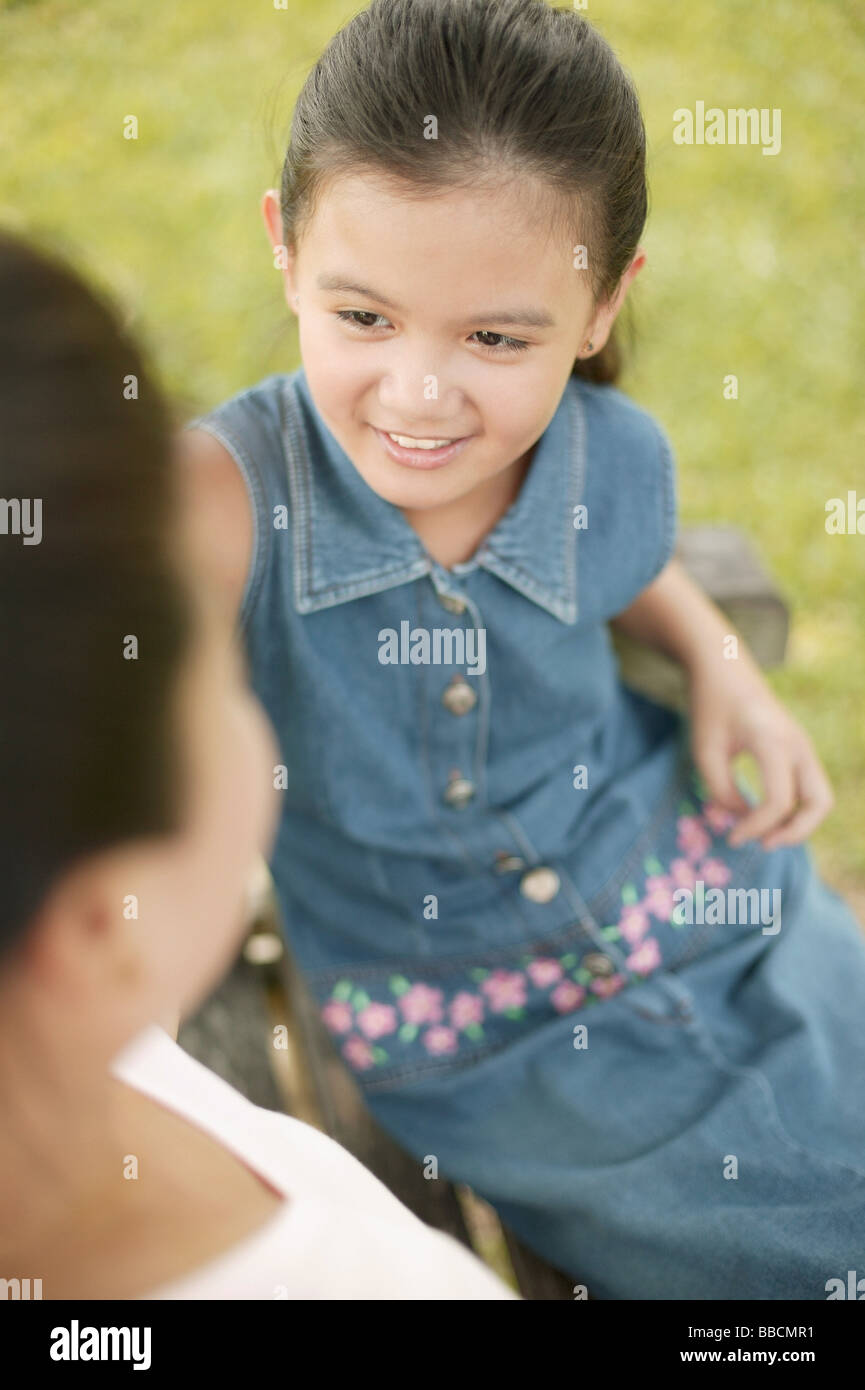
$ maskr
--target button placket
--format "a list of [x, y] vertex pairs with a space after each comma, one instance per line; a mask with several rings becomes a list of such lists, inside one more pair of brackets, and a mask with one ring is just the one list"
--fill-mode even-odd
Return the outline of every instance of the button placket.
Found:
[[[430, 668], [430, 678], [437, 685], [437, 712], [430, 711], [433, 762], [432, 767], [443, 805], [461, 811], [474, 801], [484, 781], [483, 759], [486, 739], [486, 722], [484, 715], [483, 683], [486, 678], [485, 671], [469, 678], [464, 671], [452, 668], [449, 677], [441, 666]], [[453, 575], [434, 570], [430, 576], [437, 601], [447, 612], [465, 620], [451, 627], [481, 629], [481, 616], [469, 599], [443, 588], [443, 583], [453, 583]]]

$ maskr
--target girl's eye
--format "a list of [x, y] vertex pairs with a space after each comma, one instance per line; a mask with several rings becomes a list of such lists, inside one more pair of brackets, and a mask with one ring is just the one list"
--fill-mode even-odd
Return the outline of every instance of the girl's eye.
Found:
[[342, 321], [347, 322], [352, 326], [362, 330], [376, 327], [376, 323], [361, 323], [357, 321], [360, 318], [366, 317], [374, 320], [383, 318], [383, 316], [372, 313], [372, 311], [350, 311], [342, 310], [337, 312], [337, 317]]
[[[495, 353], [524, 351], [529, 345], [524, 341], [486, 330], [479, 330], [472, 336], [497, 339], [495, 343], [481, 342], [477, 344], [489, 352]], [[378, 327], [387, 320], [371, 311], [339, 310], [335, 312], [338, 319], [361, 331], [370, 331]], [[362, 319], [373, 320], [373, 322], [361, 322]]]
[[500, 341], [495, 344], [488, 344], [482, 343], [479, 345], [493, 351], [523, 351], [529, 346], [525, 341], [516, 339], [508, 336], [480, 329], [474, 336], [479, 337], [496, 338]]

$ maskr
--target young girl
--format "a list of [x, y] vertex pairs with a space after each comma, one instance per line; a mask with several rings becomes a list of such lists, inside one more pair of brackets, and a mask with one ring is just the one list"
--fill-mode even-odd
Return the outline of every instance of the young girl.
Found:
[[[178, 507], [167, 408], [115, 316], [63, 264], [0, 232], [0, 494], [16, 525], [0, 533], [0, 786], [0, 1280], [35, 1280], [44, 1299], [511, 1298], [515, 1296], [463, 1246], [419, 1221], [345, 1150], [304, 1123], [255, 1106], [179, 1048], [157, 1022], [197, 1007], [238, 951], [250, 865], [271, 841], [277, 802], [267, 774], [277, 747], [245, 680], [223, 615], [211, 599], [196, 515]], [[132, 374], [139, 388], [132, 408], [122, 387]]]
[[[819, 881], [803, 841], [832, 804], [812, 743], [778, 704], [747, 653], [724, 660], [729, 626], [674, 562], [674, 467], [666, 434], [618, 389], [613, 323], [645, 258], [639, 244], [647, 208], [644, 129], [633, 88], [607, 44], [578, 14], [527, 0], [375, 0], [330, 42], [299, 97], [280, 190], [264, 196], [264, 221], [299, 325], [303, 367], [262, 380], [188, 427], [186, 467], [221, 567], [224, 597], [239, 609], [254, 684], [279, 735], [282, 815], [271, 864], [290, 941], [337, 1045], [380, 1122], [415, 1156], [485, 1196], [520, 1237], [602, 1299], [820, 1299], [865, 1258], [865, 944], [847, 906]], [[607, 621], [677, 657], [690, 674], [689, 723], [620, 684]], [[764, 798], [750, 806], [734, 783], [730, 758], [749, 749], [763, 767]]]

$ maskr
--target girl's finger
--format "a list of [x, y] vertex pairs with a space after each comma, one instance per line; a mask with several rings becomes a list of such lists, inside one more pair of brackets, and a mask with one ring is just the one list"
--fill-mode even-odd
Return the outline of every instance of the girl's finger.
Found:
[[733, 778], [731, 767], [731, 755], [726, 745], [718, 739], [704, 740], [697, 738], [694, 742], [694, 758], [713, 800], [726, 810], [741, 814], [749, 810], [749, 805], [739, 791]]
[[752, 750], [758, 761], [764, 786], [764, 800], [739, 821], [727, 838], [731, 847], [738, 847], [746, 841], [764, 835], [784, 822], [796, 806], [796, 786], [793, 773], [793, 764], [787, 744], [779, 738], [767, 737], [761, 743], [759, 749]]
[[808, 748], [797, 766], [799, 775], [800, 805], [789, 821], [763, 840], [763, 848], [769, 850], [798, 843], [807, 838], [832, 808], [834, 801], [831, 785], [817, 756]]

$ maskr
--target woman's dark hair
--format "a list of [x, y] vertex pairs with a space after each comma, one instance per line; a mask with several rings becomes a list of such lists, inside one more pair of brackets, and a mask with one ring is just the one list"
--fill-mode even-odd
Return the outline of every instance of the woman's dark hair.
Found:
[[[571, 9], [550, 7], [542, 0], [375, 0], [335, 35], [308, 76], [296, 104], [281, 184], [281, 210], [285, 243], [296, 248], [315, 209], [317, 195], [329, 176], [368, 169], [422, 197], [457, 186], [482, 188], [505, 172], [549, 186], [552, 224], [588, 249], [588, 272], [596, 303], [611, 297], [637, 249], [646, 218], [645, 132], [635, 88], [608, 44], [587, 21]], [[595, 382], [613, 383], [622, 366], [619, 343], [612, 336], [596, 356], [576, 360], [572, 372]], [[437, 119], [437, 139], [424, 138], [425, 122], [431, 114]]]
[[[172, 833], [179, 814], [173, 691], [192, 628], [189, 595], [171, 556], [174, 477], [168, 409], [114, 311], [55, 256], [0, 230], [0, 956], [22, 936], [53, 882], [78, 860], [140, 835]], [[138, 660], [124, 658], [126, 638], [138, 638]]]

